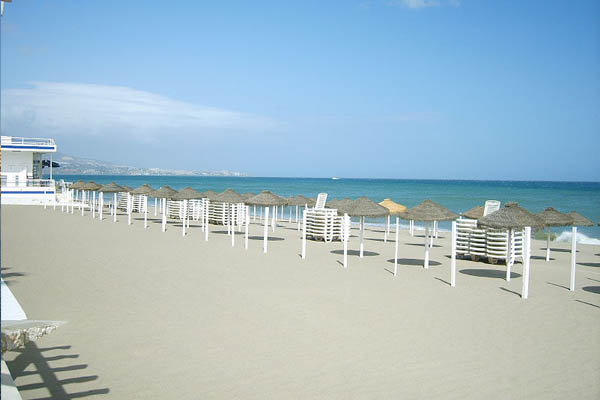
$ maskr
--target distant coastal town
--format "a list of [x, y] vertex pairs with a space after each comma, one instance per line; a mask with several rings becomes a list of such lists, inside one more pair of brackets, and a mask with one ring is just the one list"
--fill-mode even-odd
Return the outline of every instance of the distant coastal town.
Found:
[[60, 166], [54, 171], [61, 175], [111, 175], [140, 176], [221, 176], [244, 177], [248, 175], [235, 171], [224, 170], [214, 171], [203, 171], [183, 170], [156, 168], [147, 168], [116, 164], [98, 160], [75, 157], [70, 155], [62, 154], [57, 152], [52, 160]]

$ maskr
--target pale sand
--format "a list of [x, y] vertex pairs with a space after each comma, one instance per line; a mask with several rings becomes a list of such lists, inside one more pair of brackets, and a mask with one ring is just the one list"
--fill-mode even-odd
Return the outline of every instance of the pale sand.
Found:
[[[382, 231], [368, 231], [365, 258], [349, 257], [349, 269], [341, 268], [341, 243], [308, 242], [307, 260], [301, 260], [299, 233], [294, 229], [277, 228], [267, 254], [262, 253], [262, 240], [251, 240], [249, 250], [244, 250], [240, 234], [233, 249], [225, 228], [213, 226], [208, 243], [194, 225], [185, 239], [173, 224], [165, 234], [155, 222], [145, 232], [141, 220], [128, 227], [123, 215], [117, 224], [35, 207], [3, 206], [2, 211], [2, 273], [30, 318], [70, 321], [22, 354], [6, 354], [24, 398], [65, 397], [65, 393], [122, 399], [324, 398], [525, 399], [600, 399], [600, 247], [579, 245], [576, 292], [569, 292], [569, 252], [554, 250], [550, 264], [543, 261], [545, 242], [534, 241], [529, 300], [521, 299], [521, 263], [514, 267], [515, 279], [504, 281], [505, 266], [458, 260], [457, 288], [450, 288], [449, 234], [443, 234], [431, 253], [432, 268], [423, 270], [423, 238], [401, 233], [399, 275], [392, 277], [393, 242], [382, 243]], [[251, 235], [262, 237], [262, 226], [251, 224]], [[358, 237], [351, 238], [350, 249], [358, 249]], [[559, 243], [551, 248], [568, 249], [569, 243]]]

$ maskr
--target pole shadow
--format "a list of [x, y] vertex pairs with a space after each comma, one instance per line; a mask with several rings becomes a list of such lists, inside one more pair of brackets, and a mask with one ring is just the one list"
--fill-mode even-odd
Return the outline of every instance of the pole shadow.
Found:
[[445, 280], [438, 277], [435, 277], [433, 278], [441, 282], [442, 282], [447, 285], [450, 286], [451, 286], [451, 283]]
[[586, 291], [591, 293], [600, 294], [600, 286], [586, 286], [588, 287], [583, 287], [582, 290]]
[[[423, 259], [401, 258], [397, 258], [397, 263], [401, 265], [412, 266], [416, 266], [423, 267], [424, 263]], [[437, 266], [441, 265], [441, 263], [433, 260], [429, 260], [429, 266]], [[392, 259], [388, 259], [387, 262], [391, 263], [395, 263], [393, 257]]]
[[593, 267], [600, 267], [600, 263], [590, 262], [582, 262], [584, 263], [578, 262], [577, 264], [582, 266]]
[[551, 282], [547, 282], [547, 284], [555, 286], [561, 288], [568, 290], [570, 290], [569, 288], [563, 285], [557, 284]]
[[[463, 269], [459, 271], [460, 273], [473, 276], [497, 279], [506, 279], [506, 270], [486, 269]], [[510, 277], [513, 278], [521, 277], [521, 274], [511, 271]]]
[[515, 295], [519, 297], [522, 297], [521, 293], [519, 293], [515, 291], [502, 287], [499, 287], [499, 289], [504, 291]]
[[592, 306], [598, 308], [600, 308], [600, 306], [594, 304], [579, 300], [576, 299], [575, 301], [581, 303]]
[[[348, 256], [359, 256], [361, 251], [357, 250], [350, 250], [350, 248], [347, 252]], [[363, 256], [377, 256], [380, 254], [372, 251], [368, 251], [364, 250], [363, 252]], [[332, 250], [330, 253], [338, 255], [343, 255], [343, 250]]]

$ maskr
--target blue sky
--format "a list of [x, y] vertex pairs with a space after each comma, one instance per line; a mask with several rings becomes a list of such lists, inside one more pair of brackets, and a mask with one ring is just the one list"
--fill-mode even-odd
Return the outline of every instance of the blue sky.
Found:
[[600, 163], [597, 155], [600, 139], [600, 1], [544, 1], [442, 0], [257, 2], [71, 1], [16, 0], [6, 5], [2, 25], [2, 132], [7, 135], [54, 137], [63, 153], [139, 166], [204, 170], [234, 169], [256, 176], [280, 176], [471, 179], [600, 180]]

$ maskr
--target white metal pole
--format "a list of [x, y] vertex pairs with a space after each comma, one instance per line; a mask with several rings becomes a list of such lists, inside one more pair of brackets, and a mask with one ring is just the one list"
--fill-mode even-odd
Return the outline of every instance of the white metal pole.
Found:
[[263, 250], [265, 254], [267, 253], [268, 233], [269, 211], [269, 207], [265, 207], [264, 210], [265, 219], [264, 220], [264, 233]]
[[384, 243], [387, 243], [388, 236], [390, 232], [390, 219], [391, 217], [388, 213], [386, 220], [386, 225], [384, 233]]
[[427, 269], [429, 268], [429, 248], [430, 250], [428, 238], [429, 234], [429, 223], [425, 221], [425, 251], [424, 268]]
[[507, 269], [506, 274], [506, 281], [510, 283], [511, 275], [511, 268], [512, 266], [511, 261], [512, 247], [511, 249], [512, 239], [512, 229], [507, 230], [507, 252], [506, 265]]
[[166, 230], [166, 198], [164, 198], [161, 200], [162, 208], [162, 232], [165, 232]]
[[209, 201], [208, 199], [204, 199], [204, 207], [203, 211], [205, 220], [205, 232], [204, 230], [205, 236], [205, 241], [208, 241], [209, 227], [209, 213], [208, 215], [209, 207]]
[[128, 225], [131, 225], [132, 223], [132, 215], [133, 203], [133, 199], [130, 193], [128, 191], [127, 194], [127, 202], [128, 220]]
[[350, 218], [347, 213], [344, 214], [343, 223], [343, 230], [344, 234], [343, 241], [343, 249], [344, 253], [343, 258], [343, 262], [344, 268], [348, 268], [348, 245], [350, 233]]
[[364, 233], [364, 218], [362, 215], [360, 218], [360, 246], [359, 257], [362, 258], [363, 258], [364, 252], [364, 245], [363, 241]]
[[75, 196], [75, 193], [72, 189], [71, 194], [71, 214], [74, 214]]
[[546, 257], [546, 262], [550, 261], [550, 238], [551, 232], [549, 226], [547, 229], [547, 240]]
[[187, 200], [182, 200], [183, 209], [182, 212], [182, 236], [185, 236], [186, 225], [187, 207]]
[[250, 207], [248, 206], [244, 206], [245, 210], [246, 217], [245, 220], [245, 248], [247, 251], [248, 247], [248, 235], [249, 231], [250, 215]]
[[574, 291], [576, 283], [575, 281], [576, 275], [576, 263], [577, 241], [576, 239], [577, 235], [577, 227], [573, 226], [572, 229], [571, 252], [571, 264], [570, 291]]
[[92, 207], [91, 205], [92, 211], [92, 216], [94, 220], [95, 218], [95, 209], [96, 195], [96, 191], [93, 191], [92, 194]]
[[303, 213], [303, 222], [302, 241], [302, 245], [301, 258], [304, 259], [306, 258], [306, 237], [307, 221], [306, 210], [304, 210]]
[[114, 192], [113, 197], [113, 222], [117, 222], [117, 194], [118, 193]]
[[146, 195], [142, 198], [144, 198], [144, 227], [145, 229], [148, 227], [147, 224], [147, 219], [148, 209], [147, 211], [148, 203], [148, 196]]
[[102, 221], [103, 217], [103, 199], [104, 195], [103, 192], [99, 192], [99, 220]]
[[523, 300], [528, 298], [529, 284], [530, 260], [531, 248], [530, 249], [531, 243], [531, 227], [525, 227], [524, 249], [525, 255], [523, 269], [523, 279], [522, 296]]
[[[277, 213], [278, 206], [275, 205], [273, 208], [272, 219], [272, 232], [275, 232], [275, 227], [276, 223]], [[268, 216], [266, 216], [267, 221], [268, 220]], [[267, 209], [268, 211], [268, 208]]]
[[455, 287], [456, 283], [456, 252], [457, 234], [457, 230], [456, 221], [452, 221], [452, 242], [451, 265], [451, 287]]
[[233, 220], [234, 215], [236, 210], [235, 211], [236, 206], [235, 204], [231, 204], [230, 207], [230, 215], [231, 235], [231, 244], [233, 248], [235, 245], [235, 223]]
[[154, 198], [154, 216], [157, 216], [157, 198]]
[[295, 222], [298, 222], [299, 216], [299, 207], [298, 205], [294, 206], [296, 207], [296, 211]]
[[398, 256], [399, 236], [399, 218], [397, 215], [396, 219], [396, 223], [395, 242], [394, 265], [394, 276], [398, 275], [397, 274], [398, 260]]
[[256, 222], [256, 205], [253, 205], [253, 221]]

